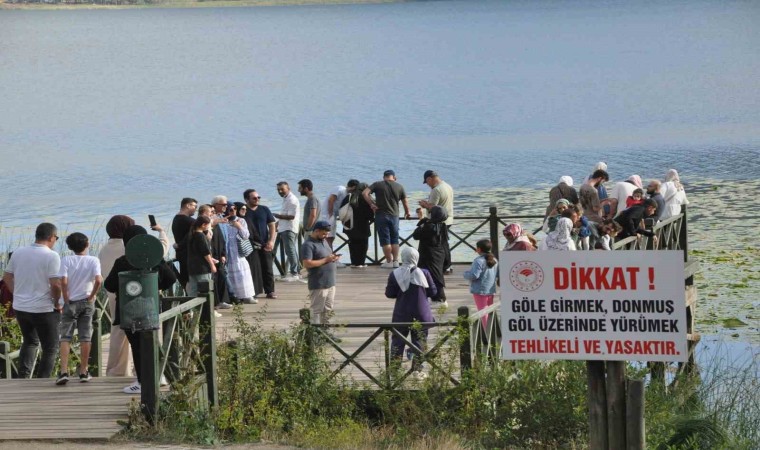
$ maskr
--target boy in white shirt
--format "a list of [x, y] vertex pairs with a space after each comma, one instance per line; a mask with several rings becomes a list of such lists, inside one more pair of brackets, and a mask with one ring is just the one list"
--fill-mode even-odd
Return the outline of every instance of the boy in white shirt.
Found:
[[66, 238], [67, 247], [76, 254], [63, 257], [61, 261], [61, 269], [60, 273], [62, 288], [63, 311], [60, 326], [60, 343], [61, 371], [56, 381], [56, 385], [64, 385], [69, 381], [68, 368], [68, 360], [70, 349], [70, 344], [75, 328], [78, 329], [81, 354], [78, 372], [80, 382], [88, 382], [91, 378], [88, 369], [88, 360], [91, 347], [92, 325], [93, 316], [95, 311], [95, 299], [102, 284], [101, 268], [99, 259], [88, 255], [89, 243], [87, 236], [81, 233], [73, 233]]

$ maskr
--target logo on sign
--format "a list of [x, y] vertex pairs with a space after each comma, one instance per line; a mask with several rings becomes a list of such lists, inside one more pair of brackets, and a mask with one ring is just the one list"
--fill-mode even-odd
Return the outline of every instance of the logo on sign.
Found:
[[540, 287], [544, 280], [544, 273], [541, 267], [533, 261], [521, 261], [512, 266], [510, 273], [510, 283], [517, 289], [524, 292], [534, 291]]

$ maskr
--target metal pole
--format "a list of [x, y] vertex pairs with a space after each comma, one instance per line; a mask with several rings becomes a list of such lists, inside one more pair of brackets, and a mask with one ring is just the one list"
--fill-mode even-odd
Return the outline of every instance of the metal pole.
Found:
[[93, 328], [91, 340], [91, 348], [89, 356], [89, 361], [85, 362], [89, 365], [92, 376], [97, 377], [101, 376], [102, 354], [102, 344], [101, 340], [102, 338], [101, 317], [103, 313], [103, 309], [97, 308], [92, 318], [92, 326]]
[[492, 205], [489, 209], [489, 219], [490, 237], [492, 245], [493, 252], [495, 257], [498, 258], [499, 252], [499, 223], [497, 211], [497, 207]]

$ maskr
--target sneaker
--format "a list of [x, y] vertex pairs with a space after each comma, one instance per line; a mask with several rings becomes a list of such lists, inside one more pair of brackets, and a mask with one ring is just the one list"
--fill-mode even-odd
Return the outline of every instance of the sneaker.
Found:
[[336, 263], [336, 268], [344, 268], [348, 267], [348, 265], [343, 263], [337, 262]]
[[79, 380], [82, 384], [83, 383], [90, 381], [92, 378], [91, 374], [88, 372], [84, 372], [86, 373], [80, 373], [79, 376]]
[[368, 267], [365, 265], [354, 265], [350, 266], [353, 269], [364, 268]]
[[55, 384], [58, 385], [65, 385], [69, 380], [68, 373], [61, 373], [57, 378]]
[[393, 265], [394, 268], [399, 268], [400, 266], [400, 262], [398, 261], [393, 261], [392, 265]]
[[141, 384], [138, 382], [134, 382], [134, 383], [124, 388], [123, 387], [123, 392], [127, 394], [135, 395], [137, 394], [141, 394]]
[[381, 263], [381, 268], [394, 268], [394, 263], [392, 262]]
[[444, 272], [444, 274], [453, 274], [453, 268], [449, 267], [451, 268], [447, 268]]
[[214, 313], [215, 317], [220, 318], [218, 317], [222, 317], [222, 314], [217, 311], [214, 311]]
[[448, 304], [447, 300], [443, 300], [442, 302], [439, 302], [439, 306], [446, 308], [448, 308], [449, 305]]
[[224, 302], [222, 302], [218, 304], [216, 308], [224, 310], [225, 309], [231, 309], [232, 307], [233, 306], [228, 303]]
[[411, 377], [419, 381], [425, 380], [426, 379], [428, 375], [424, 372], [420, 370], [416, 370], [418, 371], [414, 371], [411, 375]]
[[278, 298], [276, 294], [273, 292], [269, 292], [271, 293], [266, 294], [266, 298], [269, 299], [276, 299]]
[[254, 298], [246, 298], [242, 300], [242, 303], [247, 304], [258, 304], [258, 299]]
[[298, 281], [300, 277], [298, 275], [294, 275], [292, 274], [282, 278], [281, 281], [286, 282], [293, 282]]
[[164, 375], [161, 375], [159, 383], [161, 387], [166, 386], [170, 385], [167, 379]]

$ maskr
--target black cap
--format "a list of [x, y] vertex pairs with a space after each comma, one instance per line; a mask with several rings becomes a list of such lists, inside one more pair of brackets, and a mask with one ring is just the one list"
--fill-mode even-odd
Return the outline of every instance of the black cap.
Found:
[[331, 230], [331, 225], [328, 221], [320, 220], [315, 223], [313, 229], [315, 230], [319, 229], [324, 230]]
[[425, 184], [428, 177], [437, 177], [438, 175], [436, 171], [432, 170], [428, 170], [424, 172], [423, 179], [423, 184]]
[[393, 176], [395, 177], [395, 173], [394, 171], [389, 169], [390, 170], [386, 170], [383, 174], [384, 177]]

